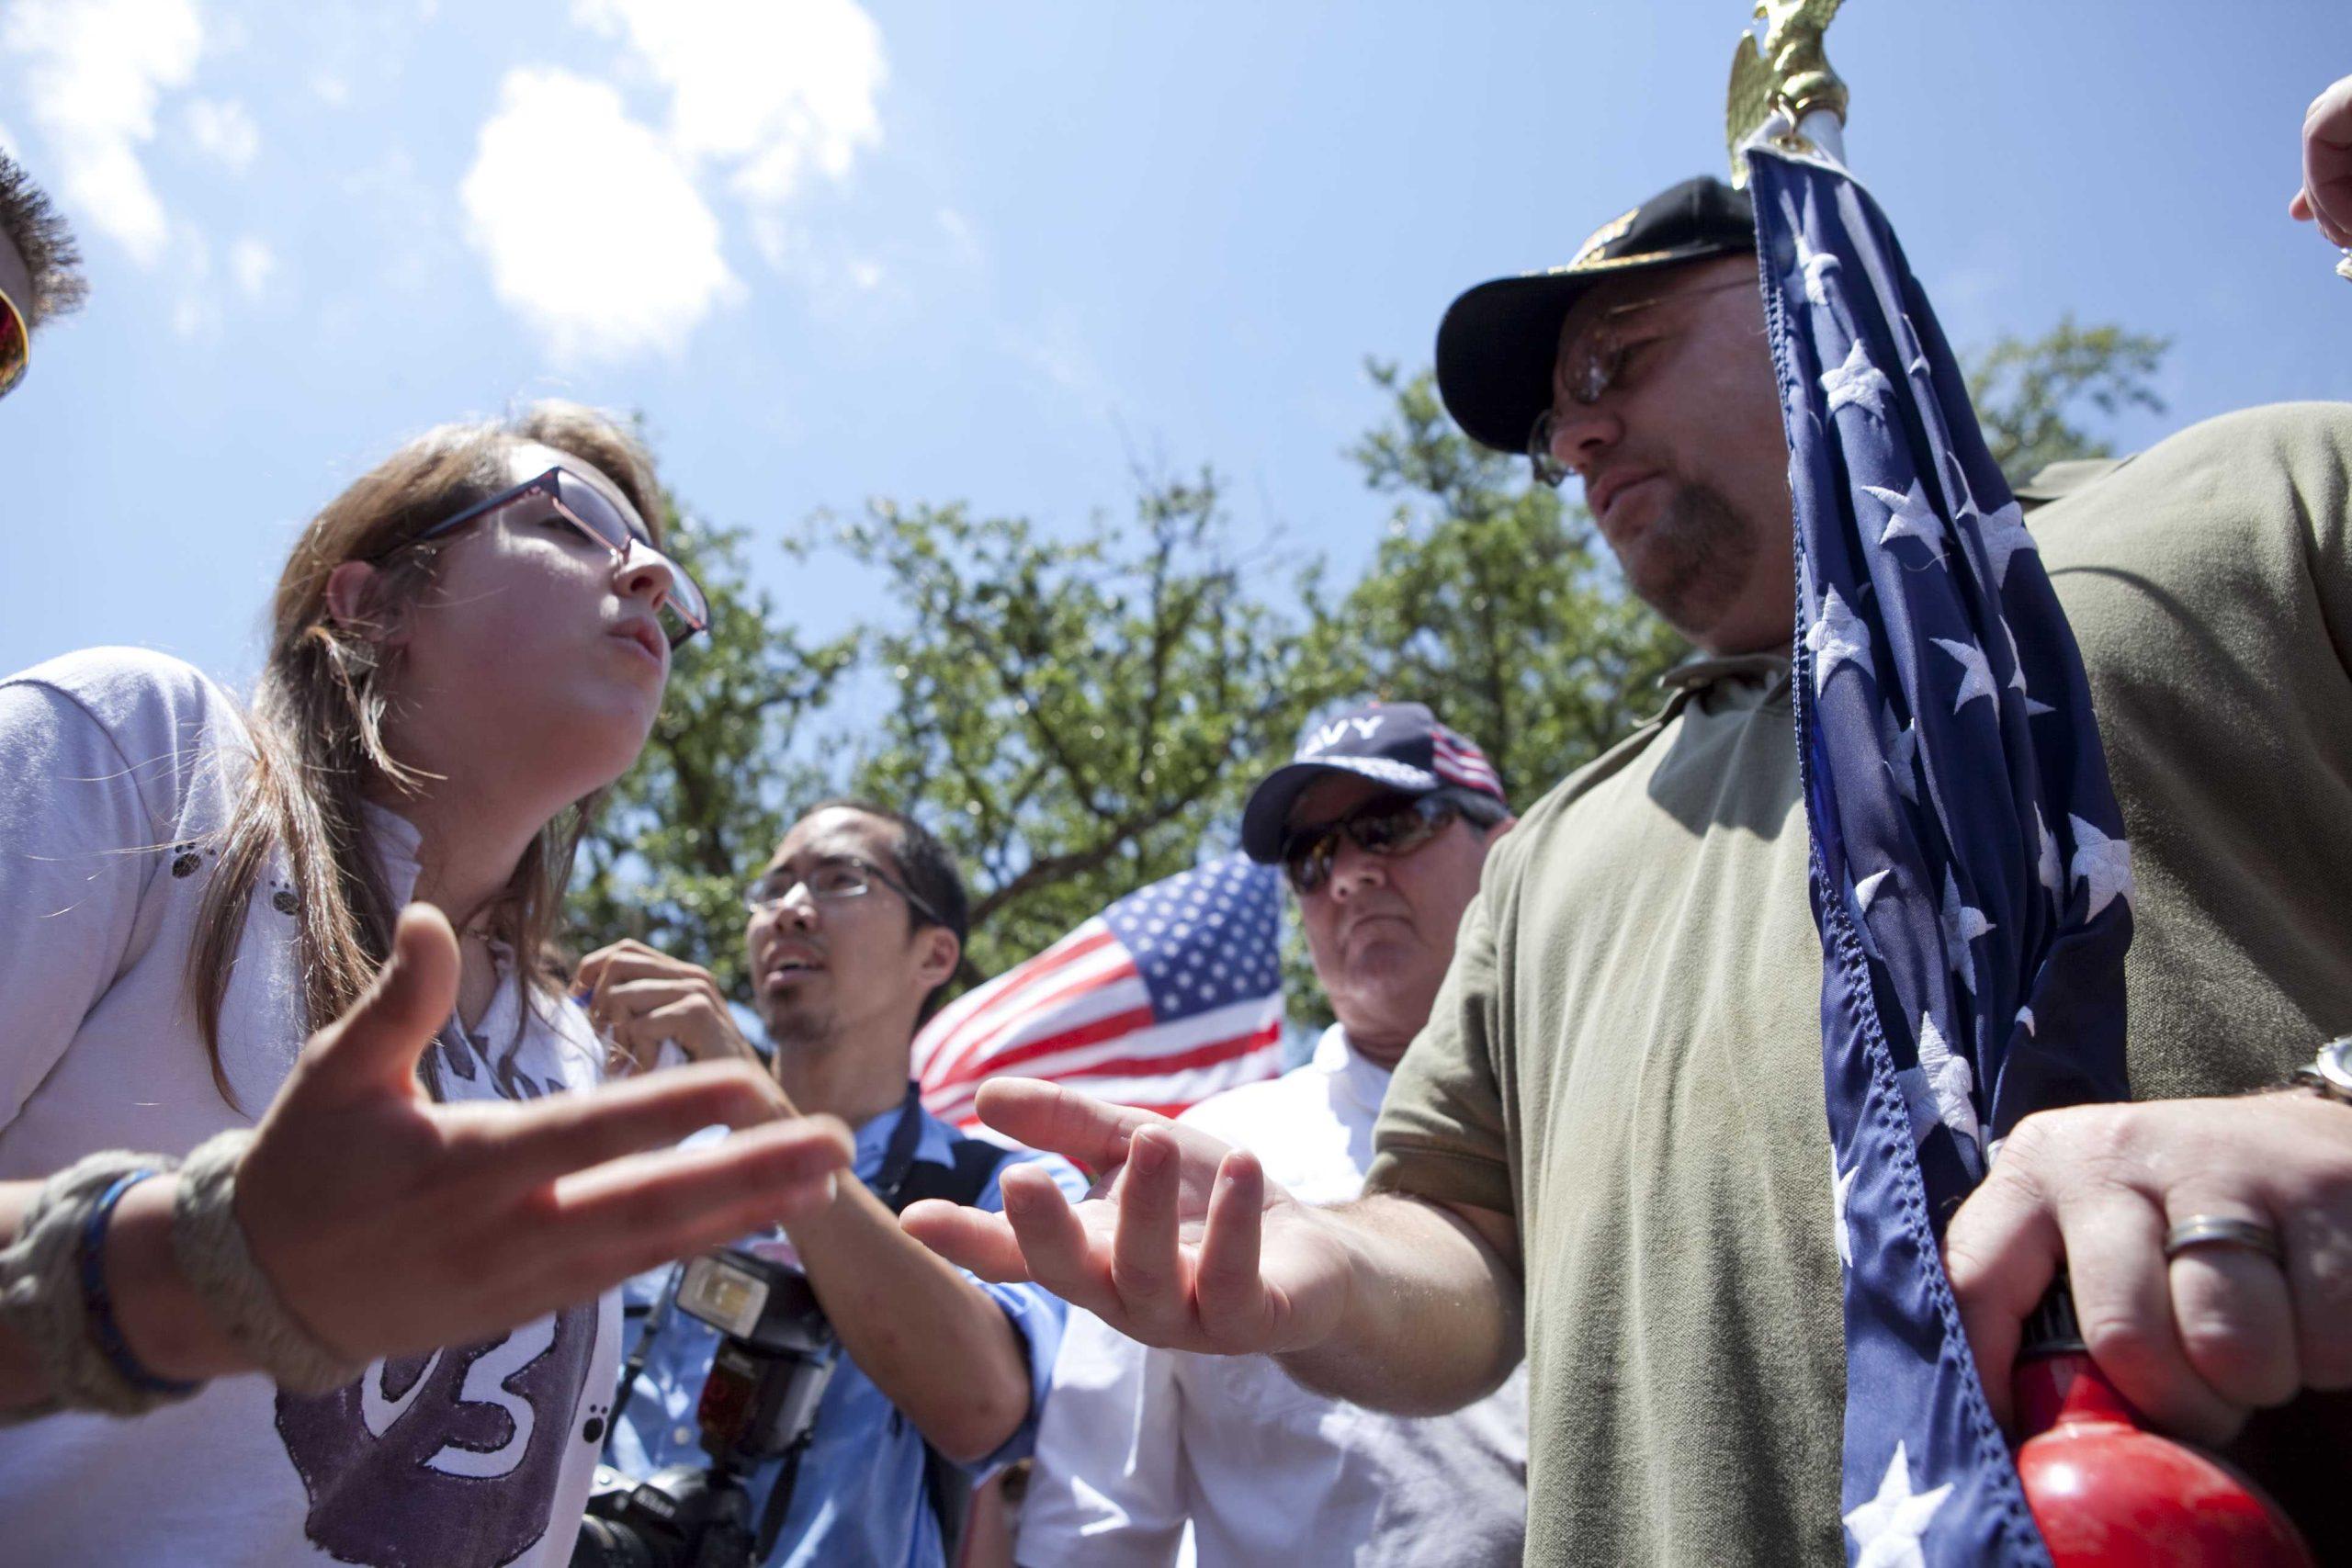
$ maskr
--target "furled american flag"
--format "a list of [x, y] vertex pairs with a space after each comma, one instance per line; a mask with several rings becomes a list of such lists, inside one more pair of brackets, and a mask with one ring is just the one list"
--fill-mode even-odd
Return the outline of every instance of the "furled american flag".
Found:
[[1796, 684], [1799, 755], [1812, 839], [1812, 897], [1824, 944], [1823, 1041], [1838, 1250], [1843, 1268], [1848, 1379], [1841, 1508], [1851, 1560], [1867, 1564], [2047, 1563], [2001, 1433], [1990, 1416], [1939, 1258], [1941, 1230], [2018, 1120], [2037, 1109], [2123, 1096], [2123, 954], [2130, 939], [2131, 865], [2076, 647], [2018, 509], [1984, 445], [1952, 355], [1883, 217], [1867, 193], [1837, 165], [1749, 147], [1766, 311], [1790, 446], [1799, 570]]
[[973, 1101], [980, 1081], [1001, 1073], [1051, 1079], [1108, 1100], [1175, 1115], [1208, 1095], [1277, 1073], [1283, 1024], [1279, 966], [1280, 884], [1276, 869], [1233, 853], [1145, 887], [1115, 902], [1048, 949], [950, 1004], [920, 1032], [912, 1047], [915, 1073], [930, 1111], [968, 1131], [979, 1130]]

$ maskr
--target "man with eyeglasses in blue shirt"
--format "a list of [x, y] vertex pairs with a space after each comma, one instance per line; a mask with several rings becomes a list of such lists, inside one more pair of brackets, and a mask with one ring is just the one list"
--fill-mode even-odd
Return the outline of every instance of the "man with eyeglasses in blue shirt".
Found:
[[[1084, 1182], [1065, 1161], [973, 1144], [923, 1111], [908, 1078], [911, 1040], [958, 967], [968, 920], [966, 894], [949, 852], [911, 818], [864, 802], [831, 802], [812, 809], [793, 827], [746, 893], [753, 1004], [773, 1051], [770, 1069], [796, 1109], [835, 1115], [855, 1130], [854, 1174], [831, 1207], [789, 1225], [786, 1241], [840, 1346], [797, 1466], [765, 1461], [747, 1479], [763, 1563], [937, 1564], [950, 1560], [968, 1487], [1028, 1452], [1064, 1324], [1064, 1304], [1036, 1285], [983, 1283], [942, 1260], [899, 1230], [894, 1210], [964, 1173], [982, 1208], [1001, 1208], [1001, 1168], [1037, 1158], [1074, 1197]], [[682, 1269], [650, 1277], [607, 1455], [615, 1470], [639, 1481], [670, 1465], [707, 1466], [696, 1410], [720, 1340], [714, 1328], [674, 1307]], [[627, 941], [589, 956], [579, 976], [591, 1013], [614, 1044], [641, 1065], [755, 1055], [708, 972]]]

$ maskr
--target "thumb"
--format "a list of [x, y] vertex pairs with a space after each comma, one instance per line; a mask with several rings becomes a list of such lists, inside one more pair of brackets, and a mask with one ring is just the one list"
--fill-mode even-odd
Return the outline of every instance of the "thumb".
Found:
[[413, 1085], [417, 1060], [449, 1018], [455, 1005], [460, 961], [456, 936], [444, 913], [429, 904], [413, 903], [402, 909], [394, 931], [391, 956], [369, 989], [338, 1019], [314, 1035], [303, 1065], [310, 1092], [338, 1095], [380, 1089], [387, 1084]]

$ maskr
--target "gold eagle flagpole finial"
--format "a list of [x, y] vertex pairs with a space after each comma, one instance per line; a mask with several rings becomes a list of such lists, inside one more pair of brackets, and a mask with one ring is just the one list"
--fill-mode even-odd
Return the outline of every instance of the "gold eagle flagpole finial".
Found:
[[1752, 28], [1740, 38], [1732, 64], [1726, 100], [1726, 134], [1735, 186], [1745, 186], [1748, 175], [1742, 147], [1776, 115], [1785, 118], [1786, 127], [1774, 139], [1798, 151], [1839, 153], [1838, 138], [1849, 107], [1849, 90], [1826, 59], [1823, 39], [1841, 0], [1756, 0], [1753, 18], [1764, 22], [1761, 43]]

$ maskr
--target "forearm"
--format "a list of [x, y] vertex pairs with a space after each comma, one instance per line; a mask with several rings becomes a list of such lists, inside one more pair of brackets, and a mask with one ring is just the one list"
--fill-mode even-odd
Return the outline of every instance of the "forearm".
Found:
[[[171, 1247], [171, 1220], [176, 1179], [166, 1174], [139, 1183], [121, 1198], [107, 1225], [105, 1239], [105, 1273], [116, 1319], [134, 1357], [152, 1373], [171, 1381], [194, 1382], [254, 1369], [230, 1341], [181, 1273]], [[51, 1393], [28, 1347], [12, 1329], [0, 1325], [0, 1409], [17, 1409], [40, 1403]], [[41, 1185], [37, 1182], [0, 1183], [0, 1240], [13, 1240], [23, 1214]]]
[[943, 1455], [966, 1463], [983, 1458], [1010, 1438], [1027, 1416], [1032, 1392], [1025, 1345], [1002, 1309], [968, 1278], [903, 1232], [890, 1211], [862, 1183], [844, 1180], [838, 1200], [825, 1210], [787, 1227], [815, 1292], [850, 1359]]
[[1515, 1241], [1506, 1216], [1484, 1216], [1480, 1225], [1444, 1206], [1396, 1194], [1376, 1194], [1322, 1213], [1339, 1228], [1351, 1258], [1346, 1303], [1339, 1329], [1319, 1345], [1277, 1358], [1303, 1387], [1370, 1408], [1404, 1416], [1437, 1416], [1460, 1408], [1497, 1388], [1522, 1358], [1522, 1286], [1514, 1260]]

